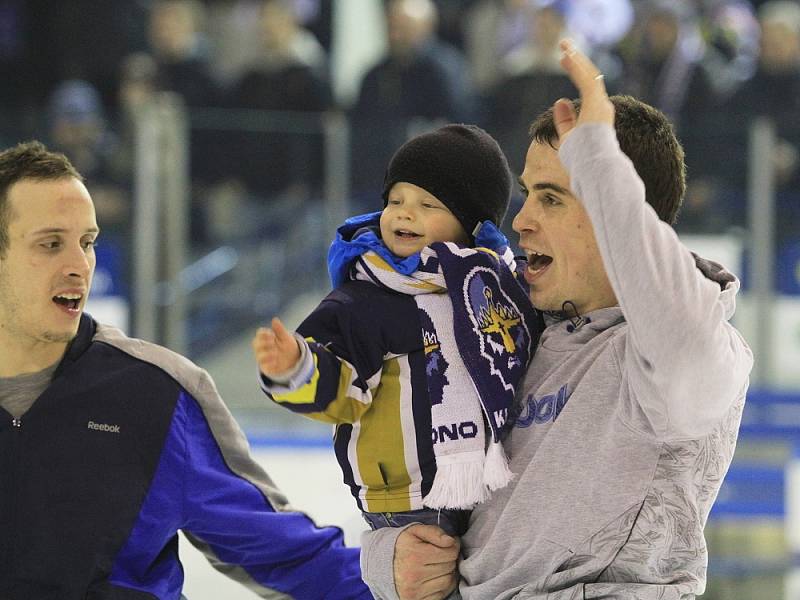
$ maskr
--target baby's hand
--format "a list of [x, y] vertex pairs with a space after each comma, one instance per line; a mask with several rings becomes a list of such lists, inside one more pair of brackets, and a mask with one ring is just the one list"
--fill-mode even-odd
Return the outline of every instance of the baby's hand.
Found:
[[253, 348], [259, 369], [267, 377], [272, 377], [290, 371], [297, 363], [300, 357], [300, 349], [296, 339], [284, 326], [276, 316], [271, 322], [271, 328], [262, 327], [258, 329], [252, 343]]

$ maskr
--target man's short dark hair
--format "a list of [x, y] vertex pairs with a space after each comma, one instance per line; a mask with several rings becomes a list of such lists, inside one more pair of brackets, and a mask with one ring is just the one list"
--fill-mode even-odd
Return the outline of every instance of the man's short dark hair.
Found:
[[[661, 220], [673, 225], [683, 200], [686, 187], [686, 174], [683, 149], [675, 134], [673, 126], [661, 111], [633, 97], [616, 95], [609, 97], [615, 108], [615, 128], [621, 150], [631, 159], [635, 169], [645, 185], [646, 200], [655, 210]], [[530, 127], [530, 133], [534, 142], [543, 143], [553, 146], [559, 140], [551, 108], [538, 117]], [[573, 100], [576, 110], [580, 111], [580, 100]]]
[[82, 177], [64, 154], [50, 151], [41, 143], [37, 141], [30, 141], [19, 144], [0, 153], [0, 256], [4, 255], [9, 245], [8, 228], [12, 216], [8, 200], [8, 192], [13, 185], [22, 180], [29, 179], [39, 181], [49, 181], [73, 177], [83, 182]]

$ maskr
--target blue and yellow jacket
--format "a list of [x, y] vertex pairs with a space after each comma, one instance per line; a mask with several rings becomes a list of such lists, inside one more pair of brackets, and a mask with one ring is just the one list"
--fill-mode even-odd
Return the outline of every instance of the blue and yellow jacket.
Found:
[[[423, 508], [422, 498], [429, 492], [436, 472], [436, 464], [431, 436], [431, 405], [428, 393], [426, 369], [427, 363], [418, 308], [413, 297], [385, 289], [366, 281], [351, 280], [342, 284], [328, 295], [296, 330], [306, 340], [314, 363], [313, 374], [298, 387], [277, 385], [262, 376], [262, 387], [274, 401], [291, 410], [313, 419], [335, 424], [334, 449], [345, 479], [360, 509], [369, 512], [400, 512]], [[412, 448], [404, 440], [416, 440]]]
[[[436, 367], [427, 356], [420, 311], [414, 297], [372, 282], [345, 276], [354, 258], [373, 249], [404, 274], [415, 271], [420, 255], [396, 259], [375, 236], [358, 236], [364, 225], [374, 225], [380, 212], [351, 218], [339, 230], [329, 255], [331, 278], [335, 288], [299, 326], [297, 332], [308, 344], [303, 363], [288, 383], [280, 384], [261, 375], [261, 389], [280, 405], [313, 419], [335, 424], [334, 448], [344, 479], [361, 510], [368, 512], [402, 512], [422, 509], [424, 497], [430, 492], [437, 468], [434, 450], [436, 432], [432, 426], [430, 380]], [[484, 228], [493, 248], [508, 245], [505, 237], [493, 226]], [[541, 316], [536, 313], [533, 334], [537, 339], [541, 328]], [[437, 294], [443, 303], [451, 304], [447, 294]], [[453, 423], [449, 436], [457, 435], [458, 423]]]
[[76, 339], [72, 342], [51, 383], [26, 414], [16, 420], [0, 408], [0, 514], [4, 518], [0, 540], [0, 599], [5, 600], [178, 600], [184, 576], [178, 556], [178, 529], [211, 560], [213, 565], [264, 598], [345, 599], [372, 597], [360, 578], [358, 549], [344, 548], [340, 529], [316, 526], [307, 515], [293, 510], [262, 469], [250, 458], [246, 439], [223, 403], [207, 373], [184, 358], [161, 347], [124, 336], [117, 329], [97, 324], [84, 314]]

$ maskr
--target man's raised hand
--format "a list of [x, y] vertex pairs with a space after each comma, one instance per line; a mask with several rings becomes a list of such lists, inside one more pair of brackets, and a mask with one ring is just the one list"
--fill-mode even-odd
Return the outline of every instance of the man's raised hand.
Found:
[[561, 144], [575, 126], [585, 123], [607, 123], [613, 126], [614, 122], [614, 107], [608, 97], [603, 76], [600, 71], [588, 57], [575, 47], [571, 40], [566, 39], [559, 42], [562, 53], [560, 63], [578, 90], [581, 98], [580, 114], [577, 115], [571, 100], [561, 99], [554, 104], [554, 120]]

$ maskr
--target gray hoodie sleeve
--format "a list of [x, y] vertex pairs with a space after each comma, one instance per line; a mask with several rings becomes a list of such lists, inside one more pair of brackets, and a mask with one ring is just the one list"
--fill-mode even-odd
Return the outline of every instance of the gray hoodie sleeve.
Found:
[[752, 354], [741, 336], [728, 322], [733, 312], [738, 280], [728, 284], [721, 294], [719, 284], [703, 276], [689, 250], [682, 245], [672, 227], [661, 221], [651, 206], [645, 202], [645, 189], [630, 160], [620, 150], [613, 127], [600, 123], [581, 125], [572, 132], [560, 149], [560, 158], [571, 177], [571, 188], [588, 212], [609, 279], [630, 329], [630, 345], [626, 348], [624, 359], [632, 394], [638, 400], [659, 434], [666, 438], [683, 438], [703, 435], [711, 430], [745, 388], [752, 365]]
[[[400, 533], [411, 525], [403, 527], [388, 527], [362, 533], [361, 540], [361, 564], [362, 578], [367, 584], [376, 600], [399, 600], [395, 586], [393, 564], [395, 544]], [[449, 595], [447, 600], [462, 600], [458, 590]]]
[[363, 532], [361, 538], [361, 562], [362, 578], [367, 584], [376, 600], [399, 600], [395, 587], [393, 566], [394, 548], [398, 535], [406, 528], [393, 528], [387, 527], [372, 531]]

